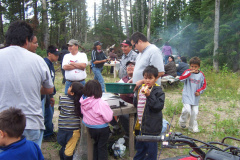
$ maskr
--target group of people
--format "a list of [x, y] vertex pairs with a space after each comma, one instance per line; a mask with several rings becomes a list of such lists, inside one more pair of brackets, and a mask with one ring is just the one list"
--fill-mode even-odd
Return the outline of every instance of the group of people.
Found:
[[[47, 52], [47, 57], [44, 59], [36, 54], [37, 42], [34, 43], [35, 36], [30, 25], [24, 21], [16, 21], [11, 23], [5, 35], [5, 48], [0, 50], [0, 66], [5, 69], [0, 72], [0, 81], [1, 85], [0, 98], [0, 159], [9, 159], [8, 155], [13, 159], [44, 159], [40, 149], [44, 133], [47, 137], [54, 134], [53, 132], [49, 133], [44, 129], [49, 127], [51, 132], [53, 125], [51, 120], [53, 113], [54, 100], [53, 96], [55, 92], [54, 85], [55, 70], [52, 63], [58, 60], [60, 53], [55, 46], [49, 46]], [[94, 75], [94, 80], [85, 81], [87, 76], [86, 69], [88, 62], [86, 54], [78, 51], [79, 41], [72, 39], [67, 44], [69, 53], [64, 55], [61, 62], [65, 77], [65, 96], [61, 96], [59, 104], [60, 113], [57, 140], [62, 147], [59, 153], [61, 159], [72, 159], [77, 142], [80, 136], [80, 121], [88, 128], [92, 139], [94, 139], [94, 159], [106, 160], [108, 156], [107, 149], [107, 141], [109, 137], [109, 127], [108, 123], [112, 121], [113, 117], [113, 112], [107, 102], [101, 99], [102, 93], [105, 92], [104, 84], [104, 80], [101, 73], [105, 62], [110, 61], [101, 49], [102, 44], [98, 41], [95, 42], [93, 50], [91, 54], [91, 65]], [[161, 78], [165, 73], [162, 54], [160, 49], [156, 46], [148, 42], [146, 36], [139, 32], [136, 32], [132, 35], [130, 40], [124, 40], [121, 44], [121, 48], [124, 53], [120, 63], [119, 78], [126, 83], [136, 83], [136, 95], [120, 95], [121, 98], [127, 102], [132, 103], [137, 109], [136, 123], [134, 127], [135, 135], [159, 135], [162, 130], [163, 117], [162, 112], [164, 107], [165, 95], [161, 88]], [[206, 81], [203, 73], [199, 70], [200, 66], [200, 60], [197, 56], [190, 60], [190, 69], [185, 70], [179, 79], [184, 82], [183, 97], [184, 106], [180, 117], [179, 124], [182, 128], [186, 128], [186, 123], [190, 114], [190, 121], [188, 129], [193, 132], [198, 132], [197, 117], [200, 94], [206, 89]], [[140, 142], [136, 141], [136, 148], [137, 152], [133, 160], [150, 159], [157, 159], [158, 142]], [[127, 118], [123, 116], [122, 124], [125, 124]], [[139, 50], [138, 54], [133, 50]], [[48, 119], [49, 125], [46, 124]]]

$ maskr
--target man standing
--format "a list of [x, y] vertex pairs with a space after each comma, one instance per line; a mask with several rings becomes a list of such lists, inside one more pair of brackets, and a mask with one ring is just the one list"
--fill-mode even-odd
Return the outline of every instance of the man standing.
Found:
[[129, 61], [136, 61], [136, 56], [137, 58], [138, 54], [132, 50], [132, 45], [130, 41], [128, 40], [124, 40], [121, 44], [121, 48], [124, 54], [122, 56], [121, 63], [120, 61], [119, 77], [120, 79], [126, 76], [127, 76], [126, 63]]
[[[46, 142], [54, 142], [58, 139], [56, 139], [56, 135], [53, 130], [54, 130], [54, 127], [52, 122], [54, 111], [54, 107], [55, 101], [53, 96], [56, 94], [56, 90], [54, 86], [54, 92], [51, 94], [45, 96], [46, 100], [45, 101], [45, 105], [44, 120], [45, 128], [46, 128], [44, 132], [43, 139]], [[44, 59], [49, 68], [51, 77], [54, 84], [55, 76], [55, 71], [53, 63], [57, 61], [60, 53], [56, 47], [52, 45], [50, 45], [47, 50], [47, 57], [45, 58]]]
[[85, 79], [87, 75], [85, 69], [88, 63], [88, 60], [86, 54], [78, 51], [79, 45], [79, 44], [78, 40], [72, 39], [68, 42], [68, 49], [70, 52], [70, 53], [65, 55], [63, 59], [62, 66], [62, 67], [65, 71], [66, 84], [65, 85], [65, 93], [67, 96], [67, 91], [70, 86], [72, 82], [79, 82], [85, 85]]
[[0, 82], [1, 86], [0, 95], [0, 111], [13, 107], [21, 109], [26, 116], [26, 126], [23, 134], [27, 139], [35, 142], [41, 147], [42, 140], [44, 127], [44, 120], [42, 112], [41, 102], [40, 98], [41, 94], [51, 94], [53, 91], [53, 85], [52, 81], [47, 64], [44, 62], [43, 58], [27, 50], [31, 44], [31, 38], [33, 38], [33, 30], [29, 24], [24, 21], [19, 21], [11, 23], [5, 35], [6, 44], [6, 48], [0, 50], [0, 68], [2, 69], [0, 73]]
[[161, 76], [164, 75], [164, 68], [162, 54], [159, 48], [154, 45], [155, 44], [150, 44], [147, 39], [143, 34], [139, 32], [135, 32], [131, 37], [131, 42], [133, 46], [133, 48], [138, 50], [140, 52], [136, 60], [135, 68], [133, 73], [133, 77], [132, 81], [138, 86], [143, 83], [143, 71], [147, 66], [151, 65], [155, 66], [158, 70], [158, 77], [157, 84], [160, 85], [161, 85]]

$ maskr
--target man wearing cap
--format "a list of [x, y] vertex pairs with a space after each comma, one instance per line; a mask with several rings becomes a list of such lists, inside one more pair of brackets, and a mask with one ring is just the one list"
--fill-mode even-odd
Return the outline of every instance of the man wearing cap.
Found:
[[136, 61], [136, 57], [139, 55], [134, 51], [132, 49], [132, 45], [130, 41], [128, 40], [124, 40], [121, 44], [121, 48], [124, 54], [123, 54], [121, 59], [119, 73], [119, 77], [120, 79], [124, 77], [125, 76], [127, 76], [126, 63], [129, 61]]
[[92, 60], [91, 64], [92, 70], [94, 74], [94, 79], [99, 81], [100, 85], [101, 83], [102, 92], [105, 92], [104, 80], [101, 73], [103, 69], [104, 63], [110, 60], [106, 58], [106, 56], [102, 50], [101, 45], [102, 47], [102, 43], [101, 43], [98, 41], [97, 40], [94, 44], [94, 45], [91, 56]]
[[152, 65], [158, 69], [158, 79], [156, 83], [159, 85], [161, 85], [161, 76], [164, 75], [164, 70], [163, 59], [162, 54], [160, 49], [153, 44], [149, 43], [146, 37], [146, 36], [139, 32], [136, 32], [132, 34], [131, 38], [131, 42], [133, 46], [133, 48], [138, 50], [140, 52], [136, 60], [135, 70], [134, 71], [132, 80], [134, 84], [135, 83], [136, 83], [136, 87], [142, 84], [143, 82], [143, 71], [147, 66]]
[[[44, 122], [45, 128], [43, 138], [44, 141], [49, 142], [55, 142], [56, 140], [56, 134], [54, 134], [53, 129], [54, 129], [52, 121], [53, 118], [54, 108], [55, 101], [53, 97], [56, 93], [56, 90], [54, 86], [54, 92], [51, 94], [45, 95], [45, 101]], [[49, 68], [52, 81], [54, 84], [55, 76], [55, 71], [53, 63], [57, 61], [60, 53], [58, 49], [55, 46], [51, 45], [50, 45], [47, 50], [47, 57], [45, 58], [44, 59]]]
[[85, 69], [88, 63], [88, 60], [86, 54], [78, 51], [79, 45], [79, 44], [78, 40], [72, 39], [66, 44], [68, 45], [68, 49], [70, 53], [66, 54], [63, 59], [62, 66], [62, 67], [65, 71], [65, 76], [66, 80], [65, 87], [65, 93], [67, 96], [67, 91], [70, 86], [72, 82], [79, 82], [84, 85], [85, 85], [85, 79], [87, 75]]

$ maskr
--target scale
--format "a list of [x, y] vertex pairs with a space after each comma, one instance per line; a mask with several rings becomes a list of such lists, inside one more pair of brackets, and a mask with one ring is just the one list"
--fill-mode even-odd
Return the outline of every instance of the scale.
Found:
[[103, 92], [102, 95], [102, 97], [101, 98], [109, 104], [109, 105], [112, 109], [115, 108], [119, 108], [121, 106], [125, 106], [126, 104], [126, 102], [122, 100], [119, 96], [112, 93], [107, 92]]

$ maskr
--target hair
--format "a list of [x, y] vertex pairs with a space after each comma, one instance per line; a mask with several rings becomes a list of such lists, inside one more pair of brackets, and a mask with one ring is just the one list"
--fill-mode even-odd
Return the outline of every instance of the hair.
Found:
[[33, 38], [33, 30], [31, 26], [26, 22], [21, 20], [17, 20], [17, 21], [12, 22], [9, 27], [5, 35], [5, 37], [6, 43], [5, 41], [6, 46], [15, 45], [22, 46], [26, 43], [26, 39], [28, 39], [29, 42], [31, 42], [31, 38]]
[[75, 115], [76, 115], [80, 117], [82, 117], [81, 110], [80, 106], [81, 106], [80, 102], [79, 101], [81, 97], [83, 94], [83, 90], [84, 86], [79, 82], [74, 82], [71, 84], [72, 88], [71, 92], [75, 93], [74, 94], [73, 96], [74, 100], [74, 104], [75, 108], [74, 107]]
[[168, 56], [171, 57], [173, 61], [175, 61], [173, 56]]
[[136, 32], [132, 34], [130, 41], [133, 41], [135, 43], [139, 40], [144, 41], [142, 42], [147, 42], [148, 41], [145, 35], [139, 32]]
[[26, 118], [21, 109], [10, 107], [10, 108], [5, 110], [0, 113], [0, 131], [1, 129], [4, 133], [5, 131], [9, 137], [14, 137], [16, 138], [21, 137], [22, 134], [25, 128], [26, 124]]
[[62, 45], [61, 50], [68, 50], [68, 49], [67, 45]]
[[143, 76], [146, 75], [148, 77], [152, 77], [152, 74], [156, 79], [158, 76], [158, 69], [152, 65], [150, 65], [146, 67], [143, 72]]
[[114, 48], [110, 48], [110, 52], [113, 52], [111, 51], [115, 49]]
[[56, 47], [54, 45], [50, 45], [49, 47], [48, 45], [47, 52], [47, 56], [48, 56], [49, 51], [52, 55], [51, 50], [55, 50]]
[[201, 61], [199, 57], [194, 57], [190, 59], [189, 63], [190, 65], [193, 64], [197, 64], [200, 68], [200, 65]]
[[181, 57], [182, 62], [187, 63], [187, 61], [186, 57]]
[[165, 46], [169, 46], [169, 42], [167, 42], [169, 41], [165, 42]]
[[102, 96], [102, 89], [100, 83], [96, 80], [89, 80], [85, 85], [83, 91], [84, 95], [88, 97], [94, 96], [94, 98], [101, 98]]

